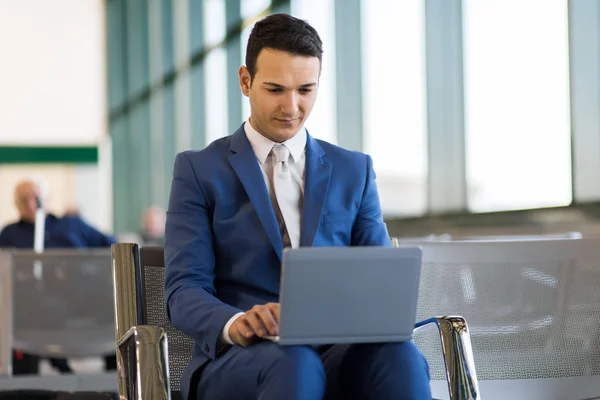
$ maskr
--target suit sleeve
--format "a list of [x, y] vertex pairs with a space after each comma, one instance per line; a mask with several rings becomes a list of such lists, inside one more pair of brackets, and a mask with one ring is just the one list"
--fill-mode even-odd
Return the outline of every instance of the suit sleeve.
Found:
[[9, 235], [6, 228], [0, 232], [0, 247], [8, 247], [12, 246], [12, 242], [9, 239]]
[[84, 239], [87, 247], [110, 247], [112, 243], [117, 243], [114, 237], [104, 234], [86, 223], [80, 218], [76, 218], [77, 223]]
[[375, 180], [376, 176], [373, 168], [371, 156], [366, 155], [366, 177], [359, 211], [352, 230], [352, 246], [391, 246], [391, 242], [387, 230], [386, 226], [383, 220], [379, 196]]
[[167, 216], [165, 235], [165, 261], [166, 265], [165, 290], [168, 316], [172, 324], [178, 329], [192, 337], [201, 348], [213, 360], [220, 341], [222, 329], [231, 317], [241, 311], [222, 302], [217, 298], [214, 284], [215, 274], [215, 258], [213, 249], [212, 216], [209, 205], [185, 153], [180, 153], [176, 157]]

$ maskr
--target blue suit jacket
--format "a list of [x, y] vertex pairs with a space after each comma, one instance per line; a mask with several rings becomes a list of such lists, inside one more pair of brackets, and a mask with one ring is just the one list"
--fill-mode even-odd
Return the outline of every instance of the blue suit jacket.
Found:
[[[224, 325], [235, 313], [248, 310], [254, 305], [278, 301], [283, 244], [276, 218], [259, 165], [242, 125], [234, 135], [217, 140], [201, 151], [188, 151], [178, 154], [175, 161], [165, 234], [165, 256], [166, 268], [165, 291], [168, 315], [172, 324], [195, 340], [192, 362], [185, 372], [181, 384], [184, 399], [188, 397], [190, 381], [193, 373], [217, 356], [219, 340]], [[371, 158], [359, 152], [352, 152], [313, 138], [307, 134], [304, 203], [302, 212], [300, 246], [390, 246], [390, 241], [382, 217]]]

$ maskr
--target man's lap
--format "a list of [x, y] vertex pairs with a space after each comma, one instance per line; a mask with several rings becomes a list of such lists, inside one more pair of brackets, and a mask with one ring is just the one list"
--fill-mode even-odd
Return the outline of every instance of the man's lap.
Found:
[[[289, 357], [299, 361], [303, 368], [312, 369], [311, 375], [303, 378], [317, 386], [324, 382], [326, 387], [325, 399], [330, 400], [347, 398], [347, 390], [356, 390], [354, 385], [367, 378], [363, 376], [367, 373], [364, 363], [368, 363], [379, 354], [389, 358], [390, 353], [396, 353], [407, 370], [423, 368], [427, 369], [426, 361], [412, 342], [396, 343], [352, 344], [341, 344], [330, 346], [323, 346], [317, 349], [306, 346], [281, 346], [275, 343], [264, 341], [248, 347], [233, 346], [213, 362], [209, 363], [203, 371], [199, 381], [199, 398], [218, 398], [255, 399], [261, 377], [276, 362], [273, 360]], [[283, 379], [302, 379], [295, 372], [293, 377], [279, 377]], [[283, 368], [271, 372], [278, 374], [286, 374]], [[346, 382], [350, 379], [356, 382]], [[395, 377], [402, 379], [402, 375]]]
[[[397, 343], [341, 344], [333, 346], [320, 356], [327, 376], [327, 383], [325, 400], [333, 400], [361, 398], [370, 397], [374, 382], [382, 383], [382, 374], [388, 377], [393, 381], [400, 382], [407, 392], [422, 393], [420, 384], [427, 385], [427, 392], [429, 388], [429, 371], [427, 362], [413, 342], [401, 342]], [[428, 393], [426, 397], [418, 396], [410, 398], [422, 398], [430, 397]], [[377, 396], [382, 399], [386, 397]]]
[[[289, 386], [298, 381], [298, 373], [303, 373], [325, 377], [321, 366], [318, 353], [308, 346], [281, 346], [268, 340], [247, 347], [235, 346], [230, 347], [226, 352], [206, 366], [200, 376], [198, 387], [198, 399], [256, 399], [259, 386], [269, 372], [282, 375], [293, 375], [293, 377], [280, 376], [280, 380], [288, 380]], [[291, 372], [294, 368], [286, 368], [277, 366], [286, 363], [286, 359], [297, 364], [297, 373]], [[270, 371], [271, 368], [279, 368], [275, 371]]]

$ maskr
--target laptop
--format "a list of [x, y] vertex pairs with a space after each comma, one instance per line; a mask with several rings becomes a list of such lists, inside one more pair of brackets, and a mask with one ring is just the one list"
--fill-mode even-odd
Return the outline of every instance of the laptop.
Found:
[[295, 249], [286, 249], [283, 255], [280, 294], [280, 314], [279, 335], [266, 338], [283, 345], [297, 345], [411, 341], [415, 322], [422, 254], [420, 248], [354, 247], [306, 247]]

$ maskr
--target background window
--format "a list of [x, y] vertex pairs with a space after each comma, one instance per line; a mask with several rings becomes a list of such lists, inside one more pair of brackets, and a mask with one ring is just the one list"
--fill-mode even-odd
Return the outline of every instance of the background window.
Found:
[[364, 136], [364, 150], [373, 157], [384, 216], [397, 216], [423, 214], [426, 208], [427, 175], [426, 134], [426, 96], [424, 50], [424, 1], [362, 0], [362, 60]]
[[566, 0], [464, 0], [465, 127], [466, 131], [468, 206], [471, 211], [490, 211], [568, 205], [571, 201], [571, 162], [568, 64], [568, 5]]

